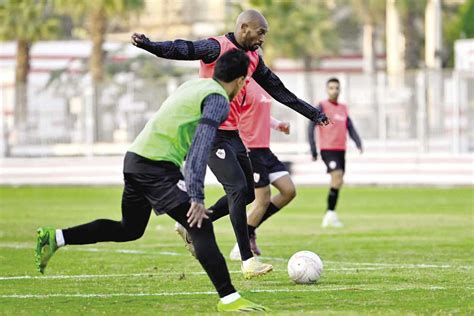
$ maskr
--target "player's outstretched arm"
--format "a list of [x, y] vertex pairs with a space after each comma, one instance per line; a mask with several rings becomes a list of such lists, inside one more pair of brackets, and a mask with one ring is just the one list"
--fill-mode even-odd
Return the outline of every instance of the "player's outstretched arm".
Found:
[[320, 125], [325, 125], [329, 124], [329, 121], [325, 114], [319, 109], [312, 106], [306, 102], [296, 97], [292, 92], [287, 89], [281, 81], [264, 63], [263, 59], [260, 57], [258, 66], [252, 77], [253, 77], [258, 84], [271, 95], [274, 99], [287, 106]]
[[310, 146], [310, 150], [312, 157], [313, 161], [316, 161], [317, 159], [317, 151], [315, 134], [315, 130], [316, 124], [314, 121], [310, 121], [308, 125], [308, 141]]
[[356, 145], [360, 152], [361, 154], [363, 151], [362, 142], [360, 137], [358, 133], [355, 128], [355, 127], [353, 123], [349, 116], [347, 119], [347, 127], [350, 138], [354, 141]]
[[227, 118], [229, 110], [229, 103], [224, 96], [216, 94], [212, 94], [204, 99], [201, 120], [197, 128], [194, 136], [187, 156], [184, 174], [186, 182], [187, 192], [193, 202], [203, 203], [204, 199], [204, 181], [209, 154], [215, 137], [218, 126]]
[[211, 39], [207, 39], [195, 41], [182, 40], [154, 42], [143, 34], [134, 33], [131, 37], [131, 43], [135, 46], [145, 50], [159, 57], [168, 59], [181, 60], [202, 60], [207, 63], [215, 61], [218, 57], [220, 53], [220, 44], [215, 40]]

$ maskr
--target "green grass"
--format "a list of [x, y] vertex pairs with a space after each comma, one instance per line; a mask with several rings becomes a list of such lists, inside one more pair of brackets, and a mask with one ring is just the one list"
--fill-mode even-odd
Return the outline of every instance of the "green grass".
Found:
[[[320, 228], [327, 190], [322, 188], [299, 188], [295, 201], [259, 228], [258, 241], [267, 260], [275, 265], [275, 272], [256, 280], [245, 281], [239, 271], [239, 263], [228, 262], [234, 284], [243, 295], [272, 309], [272, 314], [370, 314], [389, 315], [412, 314], [473, 314], [474, 241], [473, 188], [440, 189], [420, 188], [344, 188], [338, 207], [346, 228], [324, 230]], [[138, 241], [126, 243], [106, 243], [84, 246], [69, 246], [60, 250], [52, 259], [43, 278], [35, 271], [33, 255], [36, 227], [47, 225], [64, 228], [99, 218], [119, 219], [121, 188], [87, 187], [0, 187], [0, 315], [144, 315], [214, 313], [218, 298], [205, 274], [194, 273], [203, 271], [195, 259], [189, 256], [173, 229], [173, 222], [166, 216], [152, 216], [144, 237]], [[319, 284], [306, 286], [292, 284], [287, 277], [286, 262], [293, 253], [300, 250], [310, 250], [319, 254], [325, 263], [325, 272]], [[235, 241], [228, 217], [216, 222], [216, 235], [222, 252], [227, 256]], [[207, 190], [208, 205], [223, 192], [215, 187]], [[15, 276], [32, 276], [36, 278], [11, 279]], [[111, 294], [99, 297], [86, 294]], [[121, 250], [132, 250], [136, 253], [125, 253]]]

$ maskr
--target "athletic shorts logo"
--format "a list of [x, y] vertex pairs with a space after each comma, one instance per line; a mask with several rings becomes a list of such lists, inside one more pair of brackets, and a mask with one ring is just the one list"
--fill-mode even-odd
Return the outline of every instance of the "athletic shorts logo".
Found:
[[178, 188], [182, 191], [187, 192], [186, 185], [184, 180], [179, 180], [176, 185], [177, 185]]
[[255, 173], [253, 174], [254, 178], [254, 182], [257, 183], [259, 182], [260, 178], [260, 174], [259, 173]]
[[226, 155], [226, 153], [224, 149], [217, 149], [216, 154], [217, 157], [221, 159], [225, 159]]
[[330, 161], [329, 164], [329, 168], [331, 169], [335, 169], [337, 165], [336, 161]]

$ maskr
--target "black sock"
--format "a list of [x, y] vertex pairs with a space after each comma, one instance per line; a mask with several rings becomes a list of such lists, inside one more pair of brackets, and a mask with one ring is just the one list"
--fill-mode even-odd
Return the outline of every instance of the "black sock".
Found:
[[339, 189], [334, 188], [330, 188], [328, 195], [327, 201], [328, 207], [327, 209], [330, 210], [335, 211], [335, 209], [338, 197]]
[[260, 222], [257, 226], [257, 227], [259, 226], [270, 217], [276, 213], [281, 209], [279, 208], [272, 203], [270, 203]]
[[248, 230], [249, 238], [255, 235], [255, 233], [256, 227], [249, 225], [248, 226]]

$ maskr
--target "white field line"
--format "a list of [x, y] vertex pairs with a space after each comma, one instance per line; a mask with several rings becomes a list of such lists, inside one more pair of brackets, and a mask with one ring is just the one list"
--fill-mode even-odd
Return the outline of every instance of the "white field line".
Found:
[[[159, 276], [176, 275], [178, 276], [183, 275], [207, 275], [204, 271], [179, 272], [173, 271], [167, 272], [158, 272], [142, 273], [120, 274], [93, 274], [71, 275], [29, 275], [7, 276], [0, 276], [0, 281], [19, 280], [37, 280], [35, 279], [44, 280], [52, 280], [73, 279], [93, 279], [116, 278], [134, 278]], [[325, 271], [333, 271], [337, 272], [346, 271], [364, 271], [385, 270], [388, 268], [382, 267], [367, 267], [363, 268], [326, 268]], [[230, 270], [229, 273], [234, 274], [238, 274], [243, 273], [239, 270]], [[285, 273], [288, 271], [279, 269], [274, 269], [273, 272], [281, 272]]]
[[[145, 293], [74, 293], [70, 294], [62, 293], [40, 294], [12, 294], [0, 295], [0, 298], [9, 299], [38, 299], [58, 297], [61, 298], [100, 298], [123, 297], [144, 297], [148, 296], [152, 297], [161, 296], [182, 296], [205, 295], [216, 295], [217, 293], [213, 291], [197, 291], [195, 292], [167, 292]], [[293, 293], [297, 292], [301, 293], [308, 292], [319, 292], [342, 291], [384, 291], [388, 292], [414, 290], [424, 290], [433, 291], [454, 289], [450, 287], [430, 286], [420, 287], [416, 286], [412, 287], [366, 287], [321, 287], [307, 288], [297, 288], [259, 289], [244, 291], [242, 292], [263, 293]], [[471, 290], [472, 288], [461, 288], [465, 290]]]
[[[85, 248], [73, 247], [75, 248], [67, 247], [65, 248], [61, 248], [61, 251], [65, 250], [66, 251], [92, 252], [111, 253], [137, 254], [161, 255], [174, 256], [190, 256], [186, 253], [181, 253], [169, 251], [147, 251], [131, 249], [110, 249], [88, 248], [90, 247]], [[0, 248], [9, 249], [34, 249], [34, 244], [15, 243], [9, 244], [4, 244], [0, 243]]]
[[[403, 264], [397, 263], [375, 263], [353, 262], [336, 261], [322, 260], [326, 264], [330, 264], [352, 266], [370, 266], [374, 267], [397, 268], [428, 268], [451, 269], [472, 269], [474, 266], [470, 265], [455, 266], [451, 265], [443, 264], [442, 265], [438, 264], [419, 264], [407, 263]], [[259, 258], [261, 258], [270, 261], [288, 261], [289, 259], [282, 258], [276, 257], [267, 257], [263, 256]], [[362, 270], [365, 268], [360, 267], [356, 268], [353, 267], [352, 269], [357, 270]]]
[[[327, 264], [350, 266], [352, 267], [348, 269], [359, 270], [365, 270], [361, 267], [356, 268], [353, 266], [366, 266], [375, 267], [396, 268], [415, 269], [419, 268], [424, 269], [434, 268], [445, 269], [473, 269], [474, 266], [470, 265], [462, 265], [462, 266], [443, 264], [423, 264], [403, 263], [405, 264], [397, 263], [378, 263], [356, 262], [333, 261], [323, 260], [323, 262]], [[61, 248], [67, 251], [112, 253], [156, 255], [171, 256], [182, 256], [189, 257], [189, 253], [181, 253], [170, 251], [148, 251], [129, 249], [107, 249], [91, 248], [69, 247]], [[27, 244], [21, 243], [19, 244], [0, 244], [0, 248], [21, 249], [34, 249], [32, 244]], [[272, 257], [262, 256], [258, 258], [269, 261], [287, 262], [290, 258]], [[344, 268], [339, 268], [336, 270], [340, 270]], [[370, 270], [368, 267], [366, 270]], [[376, 270], [373, 267], [372, 270]]]
[[[207, 273], [204, 271], [197, 271], [193, 272], [163, 272], [143, 273], [121, 274], [95, 274], [73, 275], [54, 275], [38, 276], [40, 275], [33, 276], [29, 275], [17, 276], [10, 276], [0, 277], [0, 281], [8, 280], [12, 280], [51, 279], [88, 279], [111, 278], [125, 278], [129, 277], [133, 278], [157, 276], [172, 275], [204, 275]], [[240, 271], [228, 271], [231, 273], [243, 273]]]

